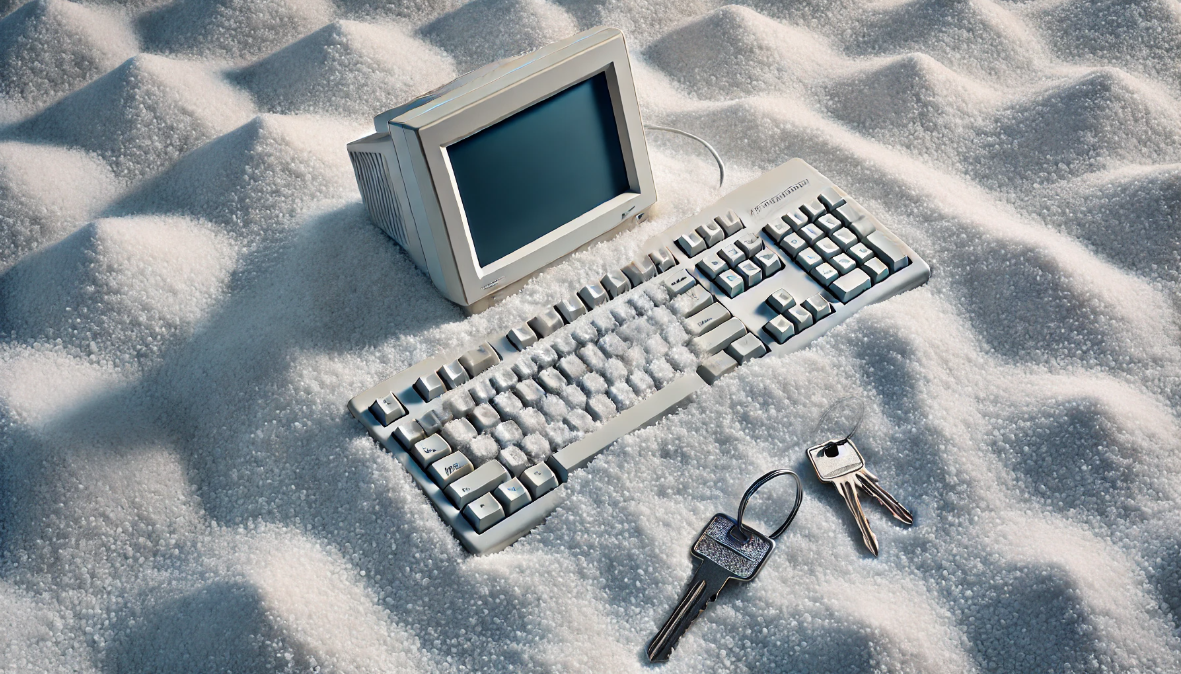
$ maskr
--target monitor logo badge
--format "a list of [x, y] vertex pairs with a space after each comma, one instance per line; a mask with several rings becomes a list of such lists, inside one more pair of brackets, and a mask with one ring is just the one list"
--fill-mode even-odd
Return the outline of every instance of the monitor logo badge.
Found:
[[626, 211], [621, 215], [621, 220], [626, 219], [630, 213], [631, 213], [635, 210], [636, 206], [634, 205]]

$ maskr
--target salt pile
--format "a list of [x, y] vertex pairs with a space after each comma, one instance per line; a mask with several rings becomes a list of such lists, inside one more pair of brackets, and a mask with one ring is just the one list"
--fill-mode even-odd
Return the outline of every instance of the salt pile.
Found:
[[[0, 669], [7, 671], [644, 671], [643, 649], [690, 576], [689, 542], [713, 512], [732, 511], [749, 480], [775, 466], [800, 470], [808, 499], [756, 583], [728, 590], [680, 642], [668, 671], [1168, 672], [1181, 669], [1181, 361], [1177, 299], [1181, 289], [1181, 10], [1173, 0], [974, 0], [861, 3], [566, 0], [339, 0], [149, 0], [112, 6], [40, 0], [0, 10], [0, 298]], [[606, 21], [626, 30], [645, 120], [682, 127], [712, 140], [729, 164], [728, 189], [798, 155], [856, 196], [933, 264], [929, 285], [864, 311], [802, 353], [750, 362], [663, 423], [625, 437], [565, 486], [566, 502], [540, 527], [502, 554], [468, 557], [399, 465], [370, 441], [343, 410], [349, 396], [407, 365], [528, 318], [637, 251], [644, 239], [719, 198], [714, 169], [700, 148], [673, 136], [649, 141], [661, 204], [653, 221], [549, 270], [505, 303], [472, 318], [444, 300], [361, 208], [344, 143], [371, 132], [371, 116], [471, 68]], [[883, 555], [868, 558], [837, 494], [814, 479], [800, 449], [819, 410], [853, 392], [868, 403], [858, 441], [875, 473], [917, 516], [905, 529], [867, 503]], [[763, 524], [779, 514], [770, 498], [751, 512]]]

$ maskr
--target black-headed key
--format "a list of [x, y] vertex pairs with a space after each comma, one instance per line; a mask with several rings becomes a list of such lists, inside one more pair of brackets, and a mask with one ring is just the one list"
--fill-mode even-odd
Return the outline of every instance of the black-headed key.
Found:
[[876, 557], [879, 552], [878, 542], [861, 507], [858, 490], [864, 491], [871, 495], [897, 519], [908, 525], [913, 524], [913, 515], [880, 485], [877, 477], [866, 469], [864, 459], [850, 438], [837, 441], [829, 441], [805, 450], [820, 480], [835, 486], [843, 497], [859, 528], [866, 546]]

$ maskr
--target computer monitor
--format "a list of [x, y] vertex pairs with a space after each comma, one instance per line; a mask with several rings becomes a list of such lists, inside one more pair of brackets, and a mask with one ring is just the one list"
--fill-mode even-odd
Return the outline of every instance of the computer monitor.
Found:
[[347, 145], [362, 197], [372, 219], [403, 248], [445, 296], [474, 313], [514, 291], [537, 272], [580, 249], [642, 220], [656, 195], [625, 42], [621, 31], [601, 26], [519, 57], [495, 63], [375, 118], [376, 133]]

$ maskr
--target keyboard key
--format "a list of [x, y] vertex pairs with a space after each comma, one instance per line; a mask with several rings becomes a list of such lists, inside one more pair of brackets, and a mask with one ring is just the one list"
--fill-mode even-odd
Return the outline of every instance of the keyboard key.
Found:
[[723, 292], [729, 297], [733, 298], [740, 294], [745, 290], [745, 286], [742, 277], [734, 271], [730, 270], [718, 275], [714, 281]]
[[763, 343], [756, 335], [749, 333], [736, 340], [727, 347], [725, 352], [735, 359], [738, 364], [742, 364], [748, 361], [763, 356], [767, 351], [766, 347]]
[[605, 393], [607, 390], [607, 383], [603, 376], [597, 373], [591, 373], [577, 382], [577, 384], [585, 393], [590, 398], [596, 395]]
[[498, 501], [490, 494], [486, 494], [466, 506], [462, 511], [465, 517], [477, 533], [482, 533], [501, 521], [505, 518], [504, 510]]
[[497, 486], [493, 493], [504, 509], [507, 515], [511, 515], [530, 503], [532, 499], [530, 497], [527, 490], [521, 482], [516, 477]]
[[523, 405], [530, 407], [536, 406], [544, 398], [545, 392], [538, 383], [530, 379], [522, 381], [513, 387], [513, 392]]
[[438, 432], [442, 427], [446, 423], [452, 419], [450, 412], [444, 408], [439, 408], [428, 411], [420, 417], [419, 422], [423, 429], [428, 434]]
[[791, 211], [781, 217], [781, 221], [789, 225], [792, 229], [792, 231], [797, 232], [802, 228], [809, 224], [808, 218], [802, 213], [798, 211]]
[[763, 273], [761, 268], [751, 260], [745, 260], [739, 264], [736, 270], [742, 278], [745, 287], [749, 289], [761, 282], [763, 278]]
[[526, 486], [533, 499], [537, 498], [552, 490], [558, 486], [558, 481], [556, 476], [548, 466], [542, 463], [540, 463], [525, 470], [520, 477], [521, 482]]
[[731, 268], [735, 267], [741, 262], [746, 259], [745, 253], [736, 245], [732, 243], [726, 245], [719, 249], [717, 256]]
[[802, 306], [809, 311], [817, 321], [833, 312], [830, 304], [821, 294], [816, 294], [803, 302]]
[[810, 222], [814, 222], [820, 217], [826, 214], [827, 210], [818, 200], [812, 199], [800, 207], [800, 211], [808, 218]]
[[764, 226], [763, 231], [770, 237], [772, 241], [778, 244], [785, 236], [794, 232], [790, 224], [781, 220], [775, 220]]
[[529, 436], [541, 433], [545, 428], [548, 423], [543, 414], [540, 410], [532, 408], [524, 408], [517, 416], [515, 420], [525, 435], [521, 442], [522, 449], [528, 454], [533, 451], [529, 443]]
[[[523, 432], [515, 421], [509, 420], [499, 424], [493, 429], [491, 434], [493, 438], [502, 448], [512, 446], [520, 443], [524, 436]], [[523, 408], [518, 407], [518, 410]]]
[[764, 329], [777, 343], [782, 344], [795, 334], [795, 327], [788, 319], [781, 315], [774, 318], [765, 325]]
[[597, 427], [598, 423], [589, 415], [585, 409], [574, 409], [568, 414], [565, 421], [571, 428], [580, 433], [590, 433]]
[[592, 283], [579, 290], [578, 295], [579, 297], [589, 309], [593, 309], [605, 303], [608, 299], [606, 291], [599, 283]]
[[551, 308], [538, 315], [528, 321], [528, 326], [537, 334], [540, 339], [548, 336], [564, 325], [564, 322], [558, 312]]
[[479, 380], [472, 383], [468, 386], [467, 390], [477, 404], [487, 402], [493, 398], [497, 392], [488, 380]]
[[670, 297], [676, 297], [686, 292], [695, 286], [696, 282], [687, 270], [682, 269], [676, 272], [672, 275], [664, 279], [663, 284], [667, 290]]
[[757, 232], [751, 231], [739, 236], [735, 243], [739, 249], [741, 249], [747, 259], [749, 259], [764, 248], [764, 242]]
[[696, 228], [696, 232], [704, 241], [707, 247], [712, 247], [722, 241], [727, 236], [722, 229], [716, 222], [710, 222]]
[[828, 261], [843, 251], [837, 244], [827, 237], [823, 237], [815, 242], [812, 247], [818, 252], [825, 261]]
[[531, 359], [537, 366], [538, 370], [553, 366], [560, 357], [557, 353], [549, 344], [541, 344], [530, 351], [529, 355]]
[[816, 220], [816, 224], [824, 231], [829, 234], [830, 234], [842, 228], [843, 224], [840, 220], [829, 214], [827, 214], [820, 217]]
[[628, 409], [634, 406], [639, 400], [632, 388], [624, 381], [620, 381], [611, 385], [608, 390], [608, 396], [620, 411]]
[[519, 350], [523, 350], [537, 342], [537, 336], [526, 323], [511, 329], [507, 336], [510, 342]]
[[829, 289], [838, 300], [843, 303], [847, 303], [859, 295], [871, 286], [871, 282], [869, 276], [862, 269], [856, 269], [849, 273], [844, 275], [832, 284]]
[[452, 504], [461, 509], [478, 498], [487, 494], [501, 484], [511, 479], [507, 470], [498, 461], [488, 461], [466, 475], [455, 480], [445, 488], [445, 492]]
[[472, 423], [465, 418], [460, 418], [448, 422], [441, 428], [440, 433], [452, 448], [460, 451], [465, 450], [468, 446], [479, 434]]
[[857, 268], [857, 263], [850, 257], [843, 253], [842, 254], [835, 256], [829, 263], [843, 276], [849, 273]]
[[427, 435], [417, 420], [410, 420], [398, 425], [393, 432], [393, 436], [403, 448], [409, 450], [418, 442], [425, 438]]
[[715, 328], [731, 318], [730, 312], [721, 303], [715, 303], [684, 321], [685, 329], [691, 336], [698, 336]]
[[465, 353], [459, 358], [459, 362], [467, 372], [470, 377], [475, 377], [492, 367], [500, 362], [500, 358], [491, 345], [485, 342], [470, 350]]
[[557, 370], [570, 382], [578, 381], [590, 373], [590, 371], [585, 363], [573, 355], [568, 355], [559, 360], [556, 366]]
[[858, 236], [863, 242], [871, 235], [878, 231], [876, 226], [867, 214], [861, 213], [860, 219], [854, 220], [845, 225]]
[[592, 371], [601, 372], [606, 366], [608, 358], [596, 345], [587, 345], [578, 350], [577, 355], [580, 360]]
[[690, 232], [680, 236], [676, 239], [676, 243], [682, 250], [687, 255], [691, 257], [695, 256], [706, 249], [706, 245], [702, 237], [695, 232]]
[[631, 288], [631, 283], [627, 276], [620, 270], [612, 270], [605, 275], [599, 282], [606, 290], [609, 296], [613, 299], [623, 294]]
[[498, 460], [514, 478], [518, 477], [529, 465], [527, 456], [516, 446], [507, 446], [500, 451], [497, 458]]
[[805, 242], [811, 245], [818, 240], [824, 237], [824, 233], [820, 228], [813, 224], [809, 224], [799, 230], [797, 233]]
[[691, 340], [690, 345], [691, 349], [701, 355], [712, 355], [724, 349], [747, 332], [744, 325], [738, 318], [732, 318], [721, 325]]
[[890, 238], [882, 231], [875, 231], [867, 236], [865, 240], [866, 246], [873, 250], [877, 258], [882, 261], [891, 273], [897, 272], [909, 264], [909, 258], [898, 243]]
[[[524, 404], [519, 396], [514, 393], [506, 392], [495, 396], [489, 403], [504, 418], [513, 418], [524, 408]], [[533, 380], [524, 380], [530, 382]]]
[[834, 187], [828, 187], [821, 191], [818, 199], [827, 209], [832, 210], [838, 208], [844, 204], [846, 200], [840, 196]]
[[859, 264], [863, 264], [873, 257], [873, 252], [863, 244], [859, 243], [847, 249], [847, 254], [855, 260]]
[[468, 458], [461, 453], [453, 452], [452, 453], [431, 463], [427, 469], [427, 473], [440, 488], [445, 488], [458, 479], [472, 472], [474, 467]]
[[625, 265], [621, 270], [630, 282], [632, 287], [638, 286], [656, 276], [656, 268], [647, 255], [643, 255]]
[[460, 390], [445, 401], [445, 407], [449, 411], [453, 418], [464, 417], [475, 409], [476, 403], [469, 393], [465, 390]]
[[712, 356], [700, 364], [697, 369], [697, 373], [706, 383], [711, 385], [721, 377], [737, 368], [737, 361], [727, 353], [723, 351]]
[[659, 273], [667, 271], [676, 265], [676, 260], [672, 253], [666, 247], [662, 246], [648, 254], [653, 263], [656, 267]]
[[733, 235], [743, 227], [743, 222], [733, 210], [729, 210], [724, 216], [715, 217], [715, 221], [723, 230], [728, 238]]
[[874, 284], [878, 283], [886, 279], [889, 274], [889, 270], [884, 263], [875, 257], [871, 257], [865, 264], [861, 265]]
[[811, 248], [806, 248], [799, 253], [796, 257], [797, 264], [805, 271], [810, 271], [825, 260], [821, 257], [817, 252]]
[[559, 302], [555, 307], [566, 323], [572, 323], [576, 319], [586, 314], [587, 310], [582, 301], [575, 294]]
[[420, 466], [425, 469], [435, 461], [451, 454], [452, 450], [446, 441], [438, 434], [433, 434], [421, 440], [413, 445], [409, 451], [411, 455]]
[[580, 346], [569, 333], [562, 333], [554, 337], [548, 345], [554, 350], [559, 357], [563, 357], [572, 353]]
[[546, 391], [550, 393], [556, 393], [561, 391], [567, 384], [567, 380], [556, 370], [552, 368], [547, 368], [538, 374], [536, 380], [541, 387]]
[[618, 414], [614, 402], [603, 393], [598, 393], [589, 398], [586, 411], [594, 420], [601, 423]]
[[833, 266], [827, 262], [819, 265], [813, 268], [810, 273], [815, 280], [822, 286], [826, 287], [838, 278], [839, 274]]
[[696, 285], [681, 296], [677, 298], [673, 304], [673, 313], [679, 317], [684, 317], [691, 316], [715, 301], [711, 292], [703, 286]]
[[844, 227], [840, 227], [835, 231], [831, 233], [829, 238], [839, 245], [843, 251], [849, 251], [853, 246], [861, 245], [856, 234]]
[[437, 373], [448, 389], [453, 389], [468, 381], [469, 377], [466, 371], [458, 361], [452, 361], [438, 370]]
[[793, 325], [797, 334], [806, 328], [812, 325], [814, 321], [812, 314], [800, 304], [789, 309], [784, 315]]
[[447, 390], [442, 380], [436, 373], [432, 373], [418, 378], [414, 385], [414, 389], [419, 393], [423, 400], [429, 402], [442, 395]]
[[797, 256], [800, 252], [808, 247], [807, 242], [795, 232], [784, 237], [779, 243], [780, 247], [793, 257]]
[[377, 420], [383, 427], [389, 425], [394, 421], [406, 415], [406, 410], [393, 393], [391, 393], [384, 397], [377, 399], [369, 408], [370, 411]]
[[785, 289], [779, 289], [771, 294], [767, 299], [766, 302], [775, 312], [781, 314], [785, 312], [796, 304], [794, 297]]
[[756, 254], [753, 260], [763, 272], [763, 278], [765, 279], [773, 275], [783, 268], [783, 262], [779, 255], [770, 249], [766, 249]]
[[850, 204], [847, 203], [832, 210], [832, 214], [847, 226], [855, 219], [860, 219], [860, 213], [854, 210], [854, 207]]
[[469, 416], [473, 425], [478, 432], [483, 432], [491, 429], [499, 424], [501, 420], [499, 415], [493, 407], [486, 402], [476, 407]]
[[711, 280], [715, 279], [717, 275], [729, 269], [729, 266], [716, 255], [710, 254], [697, 263], [697, 269], [704, 275]]

